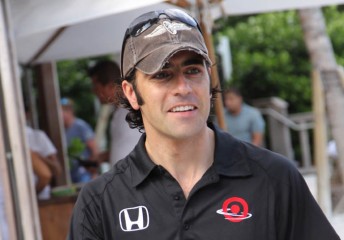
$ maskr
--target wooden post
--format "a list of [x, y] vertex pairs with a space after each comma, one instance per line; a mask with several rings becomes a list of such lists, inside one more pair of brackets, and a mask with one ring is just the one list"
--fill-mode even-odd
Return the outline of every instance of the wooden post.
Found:
[[327, 143], [327, 128], [325, 110], [324, 94], [324, 90], [322, 84], [320, 72], [314, 69], [312, 76], [313, 96], [313, 107], [315, 123], [314, 134], [314, 151], [315, 163], [317, 172], [318, 192], [318, 202], [324, 213], [325, 213], [329, 218], [332, 214], [331, 191], [329, 169], [329, 164], [328, 157], [326, 149]]
[[[200, 25], [206, 45], [208, 49], [208, 54], [210, 58], [213, 63], [216, 63], [216, 57], [215, 53], [214, 46], [210, 30], [206, 25], [206, 24], [203, 20], [203, 18], [201, 14], [200, 21]], [[224, 116], [224, 110], [222, 98], [222, 94], [218, 93], [214, 103], [216, 117], [217, 117], [218, 124], [222, 130], [227, 130], [227, 128]], [[212, 87], [217, 87], [221, 89], [220, 81], [219, 80], [218, 71], [215, 64], [214, 66], [213, 64], [211, 74], [211, 79]], [[200, 2], [199, 4], [199, 8], [202, 8]]]
[[[12, 196], [10, 176], [10, 171], [11, 167], [9, 166], [8, 159], [6, 155], [5, 140], [4, 142], [5, 137], [2, 130], [3, 122], [2, 124], [1, 118], [4, 112], [0, 112], [0, 198], [3, 197], [0, 200], [0, 214], [3, 210], [4, 215], [3, 216], [7, 220], [2, 224], [6, 226], [0, 226], [0, 238], [5, 235], [10, 239], [17, 239], [16, 227], [15, 216], [15, 210], [14, 212], [15, 206], [14, 201]], [[2, 230], [3, 229], [8, 232], [5, 234]], [[3, 204], [1, 207], [1, 202]]]
[[[279, 153], [285, 156], [291, 160], [294, 160], [294, 151], [292, 146], [290, 130], [288, 126], [284, 123], [269, 113], [267, 118], [269, 129], [270, 145], [270, 149], [275, 152]], [[275, 97], [270, 97], [268, 98], [256, 99], [253, 106], [263, 109], [271, 109], [276, 112], [286, 117], [288, 116], [288, 103], [282, 99]]]
[[[7, 194], [9, 190], [8, 182], [10, 185], [14, 211], [6, 209], [7, 215], [15, 213], [15, 216], [9, 216], [10, 232], [11, 240], [21, 239], [32, 240], [40, 240], [41, 238], [36, 196], [32, 175], [33, 170], [30, 161], [30, 157], [27, 145], [25, 139], [25, 120], [21, 86], [19, 78], [16, 54], [13, 34], [11, 26], [11, 20], [8, 0], [2, 0], [0, 3], [0, 94], [0, 107], [1, 111], [0, 113], [2, 133], [0, 135], [3, 146], [0, 156], [2, 158], [1, 163], [5, 162], [0, 169], [7, 172], [1, 172], [1, 176], [8, 176], [9, 181], [4, 180], [3, 184], [7, 184], [5, 188]], [[13, 218], [16, 222], [16, 234], [13, 234]], [[7, 195], [4, 200], [8, 201], [9, 197]], [[3, 166], [9, 167], [5, 170]]]
[[62, 119], [62, 114], [60, 106], [60, 95], [58, 89], [58, 83], [56, 69], [55, 64], [51, 63], [45, 63], [33, 67], [37, 77], [38, 97], [38, 106], [40, 114], [39, 123], [40, 128], [45, 131], [52, 141], [57, 149], [58, 154], [58, 158], [61, 164], [63, 169], [65, 170], [61, 176], [57, 178], [57, 185], [63, 185], [70, 182], [69, 165], [67, 162], [68, 158], [67, 157], [65, 142], [64, 129]]
[[305, 122], [301, 122], [300, 125], [302, 128], [299, 133], [299, 137], [302, 151], [302, 167], [306, 169], [310, 169], [312, 168], [311, 159], [310, 146], [309, 141], [309, 137], [308, 130], [303, 126], [305, 126]]

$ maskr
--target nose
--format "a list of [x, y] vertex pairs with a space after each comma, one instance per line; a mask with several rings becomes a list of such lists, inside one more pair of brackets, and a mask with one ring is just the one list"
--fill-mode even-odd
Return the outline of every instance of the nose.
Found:
[[177, 95], [185, 95], [189, 94], [192, 90], [190, 83], [190, 80], [186, 78], [183, 74], [182, 75], [181, 73], [176, 76], [176, 82], [174, 92]]

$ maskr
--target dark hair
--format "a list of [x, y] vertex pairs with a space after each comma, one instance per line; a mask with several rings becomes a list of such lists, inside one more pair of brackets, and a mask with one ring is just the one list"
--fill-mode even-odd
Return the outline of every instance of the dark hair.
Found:
[[242, 94], [240, 90], [239, 89], [239, 88], [233, 86], [228, 88], [227, 88], [223, 91], [224, 95], [223, 93], [224, 96], [228, 94], [232, 93], [238, 96], [242, 97]]
[[[116, 101], [119, 106], [126, 108], [129, 112], [126, 117], [126, 120], [129, 124], [130, 128], [138, 128], [141, 133], [144, 129], [144, 126], [142, 116], [140, 109], [137, 110], [133, 109], [130, 103], [123, 93], [122, 88], [118, 88], [118, 92], [117, 96], [118, 100]], [[135, 93], [138, 101], [139, 106], [140, 105], [144, 104], [144, 102], [137, 88], [136, 81], [136, 69], [134, 68], [125, 79], [121, 79], [123, 80], [121, 81], [126, 80], [132, 84]], [[211, 104], [212, 106], [217, 96], [217, 93], [221, 92], [221, 91], [218, 86], [216, 86], [211, 88]]]
[[102, 60], [98, 62], [94, 65], [94, 66], [88, 69], [88, 73], [89, 77], [96, 77], [96, 79], [95, 80], [103, 85], [108, 85], [106, 84], [112, 83], [121, 84], [120, 71], [118, 64], [110, 60]]

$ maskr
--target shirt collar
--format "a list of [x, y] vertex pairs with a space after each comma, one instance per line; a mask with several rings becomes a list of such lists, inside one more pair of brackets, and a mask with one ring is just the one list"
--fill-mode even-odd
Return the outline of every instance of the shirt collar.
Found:
[[[230, 177], [244, 177], [249, 176], [252, 174], [248, 163], [244, 156], [244, 143], [237, 140], [227, 133], [221, 130], [216, 126], [210, 123], [209, 126], [215, 133], [215, 147], [214, 166], [215, 170], [218, 174], [223, 175]], [[130, 166], [132, 178], [132, 186], [135, 187], [139, 185], [142, 182], [150, 175], [152, 171], [158, 167], [149, 157], [145, 147], [146, 134], [144, 132], [134, 150], [129, 154]]]
[[209, 124], [209, 127], [214, 131], [215, 135], [215, 151], [214, 162], [213, 166], [214, 166], [218, 174], [223, 175], [230, 177], [246, 177], [251, 175], [252, 173], [245, 152], [245, 143], [240, 141], [236, 139], [226, 132], [220, 129], [216, 126], [212, 124]]
[[134, 149], [129, 155], [130, 166], [132, 178], [132, 183], [133, 187], [135, 187], [145, 180], [152, 171], [152, 170], [156, 168], [157, 166], [149, 157], [145, 147], [146, 135], [146, 133], [143, 133], [138, 143]]

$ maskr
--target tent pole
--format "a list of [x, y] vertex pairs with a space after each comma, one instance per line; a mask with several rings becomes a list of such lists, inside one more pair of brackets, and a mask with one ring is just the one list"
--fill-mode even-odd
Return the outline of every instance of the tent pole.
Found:
[[[204, 21], [205, 17], [203, 16], [204, 12], [204, 11], [201, 10], [209, 11], [209, 9], [205, 9], [202, 5], [202, 1], [198, 0], [198, 7], [200, 14], [200, 25], [205, 42], [208, 49], [208, 53], [212, 62], [215, 63], [216, 59], [213, 41], [211, 33], [211, 28], [206, 25], [208, 24]], [[216, 116], [218, 124], [222, 130], [227, 130], [227, 128], [224, 116], [224, 109], [222, 99], [222, 94], [218, 93], [214, 103], [215, 111]], [[215, 64], [213, 64], [211, 74], [211, 79], [212, 87], [216, 87], [220, 89], [221, 89], [221, 84], [220, 84], [218, 72]], [[208, 21], [212, 21], [212, 19], [210, 20]]]
[[62, 27], [57, 30], [56, 31], [46, 42], [37, 52], [33, 57], [29, 60], [28, 65], [31, 65], [49, 48], [60, 35], [64, 32], [67, 27]]
[[1, 125], [3, 133], [1, 137], [4, 143], [6, 160], [8, 168], [8, 175], [10, 179], [12, 193], [13, 205], [16, 223], [17, 238], [13, 239], [40, 240], [41, 238], [40, 227], [36, 196], [32, 175], [33, 172], [28, 148], [25, 138], [25, 120], [21, 86], [19, 78], [16, 54], [12, 35], [11, 20], [8, 0], [0, 0], [0, 91]]

